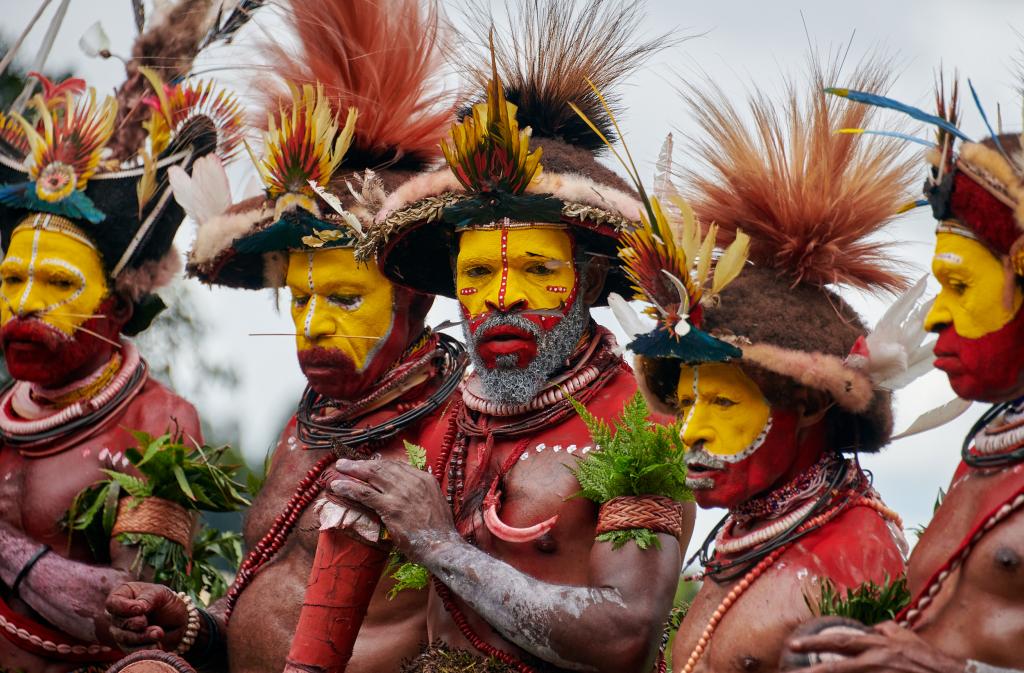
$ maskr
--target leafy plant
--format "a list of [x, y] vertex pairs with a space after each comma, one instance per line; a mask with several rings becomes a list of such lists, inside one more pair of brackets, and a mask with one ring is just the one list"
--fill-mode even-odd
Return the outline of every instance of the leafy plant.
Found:
[[[423, 566], [406, 560], [404, 556], [396, 549], [392, 549], [384, 573], [396, 582], [388, 593], [388, 598], [393, 599], [401, 592], [407, 590], [421, 590], [427, 588], [429, 581], [429, 571]], [[405, 449], [410, 464], [417, 469], [426, 470], [426, 449], [417, 445], [404, 440]]]
[[887, 574], [881, 585], [869, 580], [854, 588], [840, 591], [830, 579], [824, 579], [821, 584], [819, 598], [815, 605], [809, 597], [805, 595], [805, 601], [812, 613], [821, 616], [838, 616], [853, 619], [869, 626], [893, 619], [912, 600], [904, 575], [892, 580]]
[[[648, 420], [649, 410], [639, 391], [626, 404], [621, 415], [611, 426], [596, 417], [577, 401], [569, 397], [571, 403], [586, 425], [594, 442], [601, 449], [591, 453], [571, 470], [582, 488], [576, 495], [602, 504], [617, 497], [655, 495], [668, 497], [677, 501], [693, 501], [693, 494], [685, 484], [687, 472], [683, 444], [676, 425], [659, 425]], [[610, 542], [616, 550], [632, 540], [641, 549], [660, 546], [657, 536], [652, 530], [638, 528], [604, 533], [596, 539]]]
[[[249, 504], [244, 487], [233, 478], [241, 466], [220, 463], [228, 447], [188, 447], [169, 434], [154, 438], [143, 432], [132, 433], [140, 446], [125, 450], [125, 456], [141, 477], [109, 469], [103, 471], [109, 478], [89, 486], [77, 494], [65, 516], [64, 523], [70, 534], [83, 533], [97, 559], [106, 559], [121, 497], [131, 497], [133, 506], [147, 498], [156, 497], [178, 504], [191, 512], [221, 512], [234, 511]], [[216, 558], [223, 559], [234, 569], [241, 560], [241, 541], [239, 535], [206, 528], [195, 538], [191, 559], [181, 545], [158, 535], [138, 533], [117, 534], [117, 542], [138, 548], [133, 568], [151, 567], [155, 573], [154, 579], [178, 591], [185, 591], [197, 599], [204, 590], [214, 600], [228, 589], [224, 579], [212, 562]]]

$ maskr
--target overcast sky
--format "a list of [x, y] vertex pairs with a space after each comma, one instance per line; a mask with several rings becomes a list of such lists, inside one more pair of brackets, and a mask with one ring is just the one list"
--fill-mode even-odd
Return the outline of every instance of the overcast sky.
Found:
[[[674, 82], [703, 71], [738, 99], [753, 87], [778, 95], [784, 75], [799, 75], [806, 60], [809, 39], [821, 49], [838, 48], [854, 35], [852, 54], [856, 57], [876, 48], [896, 55], [900, 76], [891, 94], [898, 99], [927, 108], [931, 103], [933, 75], [939, 64], [970, 77], [990, 111], [1000, 102], [1008, 129], [1019, 130], [1020, 108], [1015, 60], [1024, 41], [1016, 30], [1024, 29], [1024, 3], [1019, 0], [864, 0], [854, 3], [831, 0], [721, 0], [717, 2], [650, 0], [643, 30], [651, 34], [671, 28], [696, 37], [658, 56], [621, 89], [628, 109], [622, 120], [630, 146], [648, 176], [665, 133], [673, 131], [681, 138], [697, 131], [673, 92]], [[247, 337], [248, 332], [293, 332], [286, 305], [276, 312], [274, 293], [208, 289], [195, 293], [215, 331], [204, 347], [217, 358], [236, 365], [242, 377], [235, 395], [213, 390], [192, 400], [204, 416], [236, 416], [241, 422], [241, 446], [250, 462], [257, 463], [273, 442], [287, 409], [294, 407], [304, 383], [295, 359], [293, 339], [286, 337]], [[876, 486], [888, 503], [903, 515], [907, 529], [928, 521], [938, 488], [946, 486], [958, 460], [961, 438], [983, 409], [978, 405], [944, 429], [896, 442], [876, 456], [863, 456], [862, 463], [874, 473]], [[102, 92], [109, 92], [124, 78], [121, 63], [86, 58], [77, 46], [79, 36], [98, 19], [111, 37], [114, 53], [127, 54], [134, 32], [129, 0], [73, 0], [48, 64], [53, 68], [69, 67]], [[274, 31], [279, 20], [268, 10], [230, 47], [219, 49], [200, 60], [199, 69], [216, 69], [246, 95], [247, 74], [220, 72], [227, 65], [258, 62], [259, 55], [246, 47], [256, 27]], [[923, 411], [952, 397], [944, 376], [936, 371], [897, 394], [897, 429], [906, 426]], [[928, 212], [919, 208], [886, 234], [901, 244], [901, 254], [926, 272], [930, 255], [933, 225]], [[9, 41], [26, 23], [39, 4], [29, 0], [0, 0], [4, 20], [0, 34]], [[35, 53], [57, 1], [53, 2], [19, 54], [22, 63]], [[845, 292], [872, 325], [884, 308], [884, 302]], [[691, 552], [720, 516], [721, 511], [700, 512]], [[965, 102], [963, 128], [977, 138], [985, 133], [979, 115]], [[430, 319], [436, 322], [455, 315], [451, 300], [438, 299]], [[234, 170], [236, 195], [251, 176], [251, 168], [243, 165]], [[178, 238], [179, 247], [187, 249], [194, 227], [187, 222]], [[462, 2], [450, 0], [444, 5], [457, 23]], [[597, 320], [617, 330], [611, 315], [599, 309]]]

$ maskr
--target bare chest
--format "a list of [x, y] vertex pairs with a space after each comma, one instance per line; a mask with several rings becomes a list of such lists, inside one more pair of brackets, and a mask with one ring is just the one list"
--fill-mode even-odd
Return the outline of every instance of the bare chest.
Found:
[[[949, 560], [961, 552], [968, 537], [974, 535], [1014, 492], [1024, 485], [1024, 466], [1016, 466], [1007, 471], [994, 474], [969, 473], [954, 484], [922, 536], [910, 559], [908, 570], [908, 585], [914, 594], [924, 590], [933, 577]], [[1021, 595], [1024, 572], [1024, 519], [1018, 511], [972, 542], [970, 554], [957, 574], [977, 588], [997, 595], [1009, 592]]]
[[7, 448], [0, 449], [0, 511], [4, 521], [25, 532], [35, 539], [57, 548], [66, 548], [68, 535], [62, 522], [75, 496], [85, 488], [108, 477], [102, 470], [109, 469], [127, 472], [129, 465], [123, 451], [135, 443], [125, 440], [125, 433], [115, 432], [97, 435], [56, 455], [38, 458], [24, 458], [15, 450]]
[[[783, 643], [795, 627], [811, 616], [805, 597], [812, 600], [817, 590], [818, 577], [799, 560], [785, 558], [750, 585], [725, 612], [700, 658], [696, 671], [760, 673], [777, 670]], [[677, 635], [673, 648], [674, 667], [678, 670], [692, 657], [699, 642], [716, 612], [722, 610], [723, 603], [738, 581], [719, 585], [707, 579], [691, 606]]]
[[571, 469], [593, 449], [585, 434], [575, 437], [560, 433], [533, 437], [525, 441], [497, 443], [485, 466], [478, 467], [477, 493], [494, 488], [498, 496], [496, 512], [502, 523], [512, 528], [527, 528], [548, 521], [555, 521], [551, 530], [534, 539], [520, 542], [503, 539], [483, 523], [483, 505], [478, 495], [467, 493], [467, 507], [475, 507], [470, 514], [475, 520], [475, 541], [481, 549], [512, 564], [525, 573], [557, 583], [580, 584], [587, 582], [587, 559], [594, 541], [597, 507], [590, 501], [572, 496], [580, 489]]

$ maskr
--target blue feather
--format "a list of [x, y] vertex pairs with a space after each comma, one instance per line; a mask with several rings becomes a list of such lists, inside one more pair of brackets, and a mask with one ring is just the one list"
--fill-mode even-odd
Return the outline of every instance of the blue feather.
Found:
[[927, 113], [920, 109], [899, 102], [893, 99], [879, 95], [842, 88], [828, 87], [824, 91], [856, 102], [886, 109], [890, 109], [904, 113], [916, 120], [933, 125], [967, 142], [972, 140], [955, 126], [939, 116]]
[[835, 133], [844, 134], [869, 135], [895, 138], [932, 148], [938, 147], [936, 143], [911, 135], [893, 131], [858, 129], [840, 129]]
[[1012, 161], [1003, 147], [997, 135], [993, 129], [988, 119], [986, 112], [982, 106], [978, 95], [970, 79], [967, 82], [975, 104], [990, 135], [993, 139], [999, 151], [1008, 162], [1012, 165]]
[[34, 181], [25, 183], [11, 184], [0, 186], [0, 203], [13, 207], [21, 208], [30, 212], [37, 212], [54, 214], [74, 220], [85, 220], [93, 224], [99, 224], [105, 220], [106, 216], [85, 193], [76, 190], [62, 200], [54, 202], [45, 201], [37, 197]]

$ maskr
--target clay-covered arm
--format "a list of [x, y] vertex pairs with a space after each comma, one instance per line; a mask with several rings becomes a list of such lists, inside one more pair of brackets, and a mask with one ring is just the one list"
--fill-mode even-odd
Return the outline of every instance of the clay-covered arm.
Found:
[[670, 609], [680, 567], [680, 553], [674, 537], [660, 535], [661, 549], [640, 550], [633, 543], [615, 551], [610, 543], [594, 543], [589, 560], [590, 586], [569, 586], [544, 583], [466, 543], [456, 531], [451, 514], [435, 480], [429, 475], [397, 461], [338, 461], [341, 478], [331, 484], [333, 492], [376, 510], [398, 546], [411, 559], [424, 565], [504, 637], [541, 659], [563, 668], [585, 671], [649, 671], [660, 641], [661, 630]]
[[[104, 606], [106, 598], [112, 588], [136, 578], [128, 571], [133, 551], [115, 543], [111, 546], [113, 566], [99, 566], [67, 559], [54, 552], [49, 552], [39, 557], [18, 586], [18, 596], [48, 622], [62, 631], [78, 639], [89, 642], [103, 641], [109, 643], [108, 630], [109, 624]], [[6, 586], [11, 587], [21, 571], [35, 556], [41, 545], [24, 533], [5, 523], [0, 523], [0, 579]]]

